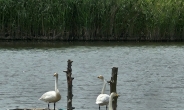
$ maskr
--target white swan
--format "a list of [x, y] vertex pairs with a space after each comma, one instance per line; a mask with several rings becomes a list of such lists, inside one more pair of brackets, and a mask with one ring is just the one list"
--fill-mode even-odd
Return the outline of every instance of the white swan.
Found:
[[118, 98], [118, 94], [114, 92], [113, 91], [110, 95], [109, 102], [109, 110], [113, 110], [112, 105], [112, 101], [113, 97], [117, 96]]
[[104, 94], [104, 91], [106, 87], [106, 83], [107, 83], [103, 76], [101, 75], [99, 76], [98, 77], [98, 78], [103, 80], [103, 87], [101, 93], [102, 94], [99, 94], [96, 100], [96, 104], [100, 105], [99, 106], [99, 110], [100, 110], [100, 106], [106, 105], [106, 110], [107, 110], [107, 106], [109, 102], [109, 95], [108, 94]]
[[49, 91], [43, 94], [40, 98], [40, 100], [41, 100], [48, 103], [48, 110], [49, 108], [49, 103], [54, 103], [54, 110], [55, 110], [55, 103], [61, 99], [61, 96], [58, 89], [58, 73], [54, 73], [55, 78], [56, 76], [55, 81], [55, 91]]

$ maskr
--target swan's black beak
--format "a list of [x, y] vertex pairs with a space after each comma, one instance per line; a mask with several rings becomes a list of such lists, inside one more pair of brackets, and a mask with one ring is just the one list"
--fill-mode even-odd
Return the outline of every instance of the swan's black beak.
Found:
[[116, 94], [117, 97], [121, 96], [117, 94]]
[[110, 86], [110, 81], [108, 81], [107, 82]]

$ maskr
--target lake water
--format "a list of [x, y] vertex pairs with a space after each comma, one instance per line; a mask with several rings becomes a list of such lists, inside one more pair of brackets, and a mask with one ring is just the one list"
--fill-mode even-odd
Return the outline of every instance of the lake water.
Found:
[[[131, 42], [127, 43], [123, 42], [108, 42], [104, 43], [100, 42], [96, 43], [93, 42], [89, 43], [68, 43], [52, 42], [48, 43], [44, 42], [39, 42], [35, 43], [31, 42], [19, 42], [13, 43], [1, 42], [0, 45], [0, 107], [2, 110], [16, 108], [46, 108], [47, 104], [39, 100], [40, 96], [47, 91], [54, 90], [54, 79], [53, 74], [58, 71], [59, 77], [59, 88], [62, 98], [56, 105], [56, 108], [61, 108], [66, 110], [67, 103], [67, 86], [66, 75], [63, 71], [67, 69], [67, 60], [70, 59], [73, 61], [72, 70], [72, 75], [75, 79], [73, 81], [73, 105], [76, 110], [98, 110], [98, 105], [95, 104], [96, 98], [101, 91], [102, 87], [102, 82], [96, 77], [99, 75], [103, 75], [108, 80], [110, 80], [112, 70], [111, 67], [118, 67], [117, 93], [121, 96], [118, 99], [117, 110], [183, 110], [184, 106], [184, 43], [169, 43]], [[107, 85], [105, 93], [109, 94], [110, 89], [108, 85]], [[101, 106], [101, 110], [105, 110], [105, 106]], [[49, 104], [52, 109], [54, 104]]]

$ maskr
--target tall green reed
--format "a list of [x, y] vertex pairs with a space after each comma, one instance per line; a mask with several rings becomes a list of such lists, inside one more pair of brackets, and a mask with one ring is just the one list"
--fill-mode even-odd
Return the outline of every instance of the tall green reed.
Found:
[[0, 0], [0, 35], [13, 39], [46, 39], [79, 40], [184, 40], [184, 4], [183, 0]]

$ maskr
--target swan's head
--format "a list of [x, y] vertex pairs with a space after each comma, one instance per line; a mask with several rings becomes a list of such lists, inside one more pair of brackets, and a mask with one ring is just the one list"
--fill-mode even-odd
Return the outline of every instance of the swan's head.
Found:
[[58, 77], [58, 73], [54, 73], [54, 76], [57, 77]]
[[100, 75], [96, 78], [102, 79], [103, 81], [104, 77], [101, 75]]
[[111, 94], [112, 97], [118, 97], [119, 95], [117, 93], [113, 92]]

